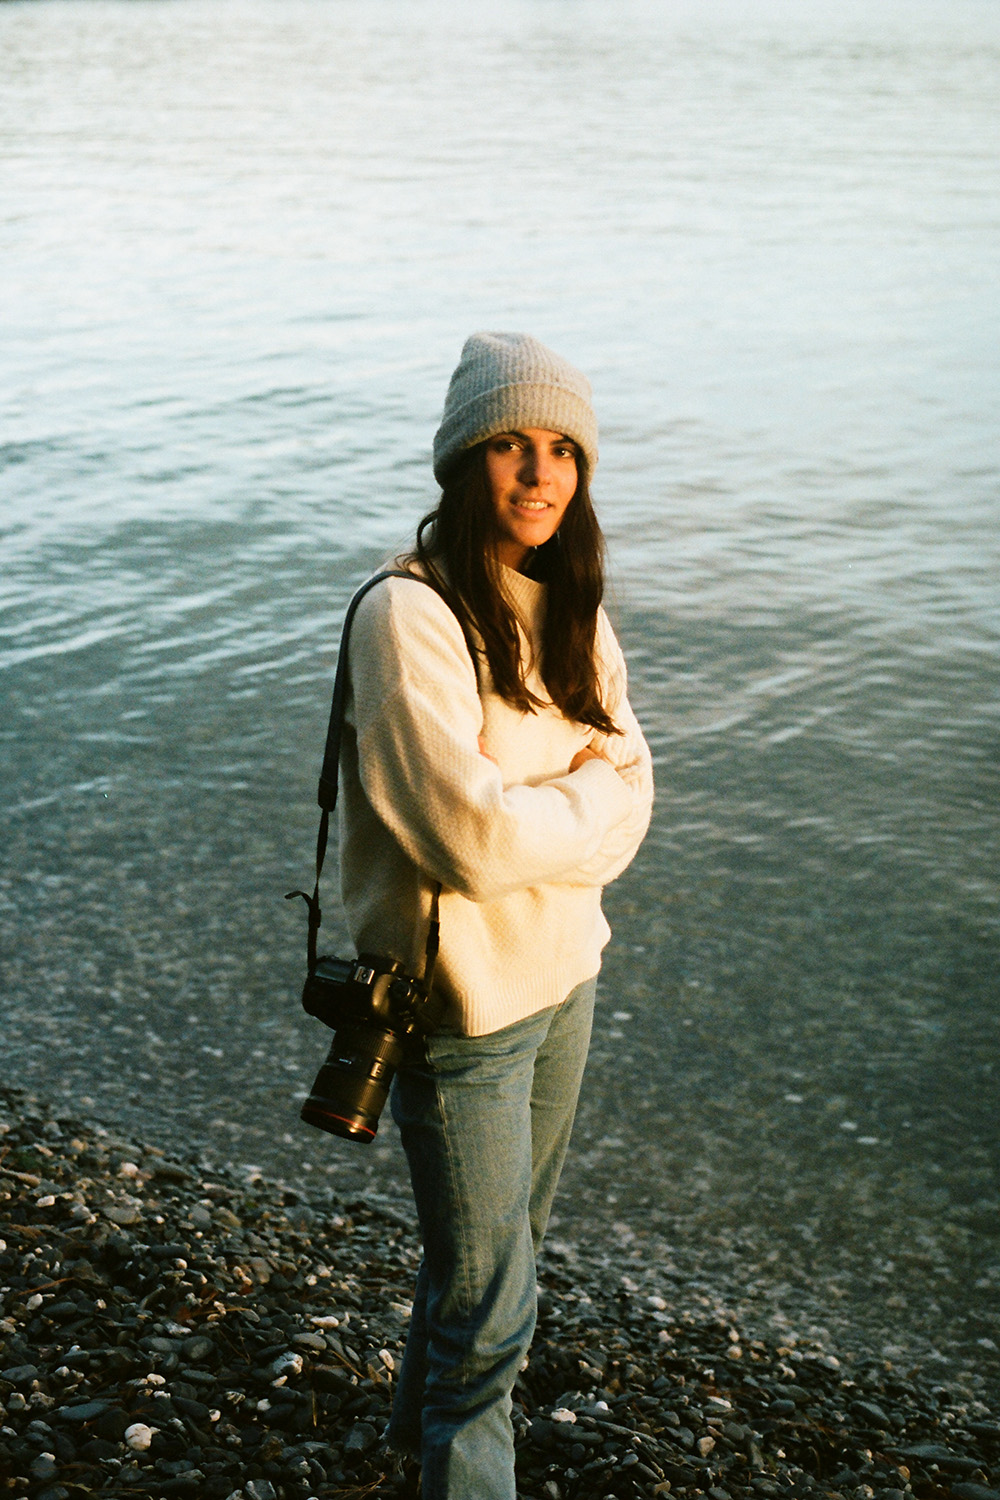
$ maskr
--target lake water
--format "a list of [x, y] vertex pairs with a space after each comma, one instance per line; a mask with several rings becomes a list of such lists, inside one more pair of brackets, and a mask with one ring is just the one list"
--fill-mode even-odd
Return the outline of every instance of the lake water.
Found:
[[632, 870], [606, 894], [612, 926], [591, 1065], [556, 1231], [676, 1256], [788, 1330], [825, 1324], [840, 1341], [973, 1379], [1000, 1369], [998, 743], [1000, 298], [997, 291], [999, 8], [988, 0], [732, 5], [546, 0], [464, 9], [417, 0], [15, 0], [0, 7], [0, 590], [4, 1071], [40, 1093], [294, 1177], [328, 1175], [350, 1192], [406, 1192], [391, 1128], [366, 1153], [299, 1126], [296, 1107], [327, 1042], [296, 1010], [304, 932], [282, 892], [309, 879], [316, 779], [340, 618], [352, 588], [433, 503], [429, 444], [462, 339], [476, 327], [531, 330], [591, 373], [603, 432], [595, 495], [610, 541], [613, 613], [630, 660], [633, 697], [657, 756], [658, 800], [652, 831]]

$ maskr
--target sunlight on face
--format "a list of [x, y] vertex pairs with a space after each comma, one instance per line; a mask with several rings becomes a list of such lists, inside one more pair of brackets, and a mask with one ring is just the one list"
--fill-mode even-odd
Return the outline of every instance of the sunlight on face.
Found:
[[501, 537], [498, 547], [499, 561], [516, 570], [521, 569], [530, 550], [548, 541], [557, 531], [576, 490], [578, 481], [578, 446], [563, 434], [546, 429], [528, 428], [497, 435], [489, 440], [486, 451], [486, 469], [491, 491], [491, 498]]

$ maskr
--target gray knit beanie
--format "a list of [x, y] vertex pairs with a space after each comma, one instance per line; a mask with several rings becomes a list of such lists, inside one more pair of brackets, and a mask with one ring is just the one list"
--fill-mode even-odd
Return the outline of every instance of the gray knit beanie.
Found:
[[456, 459], [467, 449], [497, 433], [534, 427], [561, 433], [579, 444], [588, 472], [593, 472], [597, 462], [597, 424], [591, 401], [591, 385], [582, 373], [533, 337], [519, 333], [481, 332], [468, 337], [448, 389], [441, 423], [433, 442], [434, 475], [442, 485]]

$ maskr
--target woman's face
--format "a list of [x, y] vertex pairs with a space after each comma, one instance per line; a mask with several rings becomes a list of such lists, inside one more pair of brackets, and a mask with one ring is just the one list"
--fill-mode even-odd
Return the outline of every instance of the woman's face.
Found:
[[520, 570], [530, 549], [542, 545], [555, 534], [576, 491], [578, 479], [577, 445], [563, 434], [545, 429], [528, 428], [498, 435], [487, 441], [485, 458], [492, 503], [500, 534], [498, 557], [501, 562], [515, 570]]

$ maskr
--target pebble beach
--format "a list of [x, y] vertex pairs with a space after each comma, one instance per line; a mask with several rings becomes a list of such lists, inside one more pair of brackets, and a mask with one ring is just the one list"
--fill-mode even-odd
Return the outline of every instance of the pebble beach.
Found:
[[[382, 1442], [405, 1337], [419, 1249], [411, 1220], [385, 1204], [340, 1197], [328, 1186], [306, 1191], [192, 1152], [172, 1154], [116, 1128], [55, 1113], [32, 1095], [0, 1088], [0, 1493], [21, 1500], [195, 1496], [213, 1500], [325, 1500], [414, 1494]], [[879, 1356], [842, 1352], [817, 1339], [790, 1333], [780, 1342], [741, 1322], [725, 1299], [699, 1283], [672, 1282], [642, 1248], [611, 1253], [554, 1240], [540, 1266], [540, 1316], [534, 1346], [514, 1392], [520, 1500], [617, 1500], [668, 1495], [713, 1500], [821, 1496], [828, 1500], [1000, 1500], [1000, 1407], [975, 1380], [942, 1385]]]

